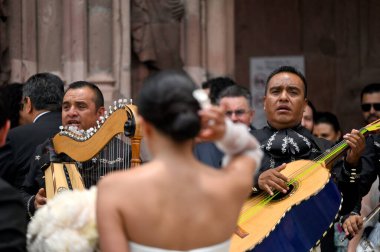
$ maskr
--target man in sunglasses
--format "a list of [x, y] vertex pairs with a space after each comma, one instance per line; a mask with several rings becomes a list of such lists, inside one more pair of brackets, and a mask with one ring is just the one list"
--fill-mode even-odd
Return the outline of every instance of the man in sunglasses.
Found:
[[361, 97], [361, 107], [363, 116], [366, 124], [372, 123], [372, 122], [378, 120], [376, 119], [380, 119], [380, 83], [373, 83], [368, 85], [362, 90]]
[[[370, 135], [367, 139], [365, 151], [361, 159], [363, 168], [360, 177], [360, 195], [355, 206], [350, 213], [342, 218], [341, 222], [344, 230], [352, 236], [357, 235], [363, 226], [363, 216], [360, 215], [361, 209], [362, 198], [370, 192], [371, 188], [377, 177], [380, 177], [380, 135], [376, 134], [374, 135]], [[366, 124], [368, 124], [380, 119], [380, 83], [372, 83], [364, 87], [361, 93], [361, 107], [364, 120]], [[378, 246], [377, 249], [380, 249], [380, 244], [370, 244], [372, 238], [380, 237], [380, 220], [378, 220], [374, 227], [375, 229], [367, 235], [368, 237], [368, 243], [372, 246]], [[378, 188], [380, 189], [380, 184]]]
[[[253, 130], [253, 126], [251, 124], [254, 118], [255, 112], [251, 105], [252, 103], [252, 98], [249, 90], [241, 86], [237, 85], [233, 85], [227, 87], [221, 91], [219, 95], [216, 99], [216, 103], [221, 106], [225, 109], [226, 116], [231, 119], [235, 123], [242, 123], [248, 126], [249, 130]], [[196, 145], [194, 149], [195, 156], [204, 163], [216, 168], [220, 168], [221, 166], [222, 159], [224, 155], [212, 142], [204, 142]]]

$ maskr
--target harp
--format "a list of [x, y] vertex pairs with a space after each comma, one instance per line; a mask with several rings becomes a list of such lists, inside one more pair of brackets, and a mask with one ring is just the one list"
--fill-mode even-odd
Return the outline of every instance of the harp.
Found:
[[64, 154], [69, 157], [70, 162], [51, 162], [50, 166], [44, 171], [45, 175], [45, 183], [47, 198], [52, 198], [55, 194], [65, 190], [89, 188], [97, 183], [100, 178], [110, 172], [126, 169], [141, 165], [140, 154], [140, 146], [142, 137], [140, 127], [137, 122], [137, 107], [125, 100], [119, 100], [109, 107], [109, 111], [96, 122], [96, 126], [85, 131], [70, 127], [61, 127], [61, 131], [55, 135], [52, 141], [54, 152], [59, 155]]

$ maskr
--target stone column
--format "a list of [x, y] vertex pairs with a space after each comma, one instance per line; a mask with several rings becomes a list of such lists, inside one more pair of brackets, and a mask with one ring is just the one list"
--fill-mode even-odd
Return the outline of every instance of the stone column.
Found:
[[62, 1], [58, 0], [38, 0], [37, 18], [37, 25], [38, 57], [37, 56], [38, 72], [40, 70], [54, 73], [62, 77], [62, 61], [61, 57], [63, 52], [63, 36], [61, 27], [62, 21]]
[[63, 20], [62, 24], [63, 30], [63, 53], [62, 58], [63, 62], [63, 76], [67, 83], [80, 80], [85, 80], [87, 76], [87, 0], [65, 0], [63, 3]]
[[31, 75], [37, 71], [37, 49], [36, 42], [37, 38], [36, 29], [36, 0], [15, 0], [13, 1], [9, 1], [9, 41], [10, 49], [9, 47], [11, 70], [11, 75], [10, 82], [23, 82]]
[[119, 97], [132, 98], [131, 89], [131, 56], [130, 25], [130, 0], [113, 0], [113, 53], [114, 57], [113, 60], [113, 64], [115, 83], [114, 96]]
[[223, 75], [227, 75], [232, 76], [234, 71], [234, 46], [233, 39], [234, 41], [233, 20], [234, 19], [233, 12], [233, 1], [229, 0], [208, 0], [206, 8], [207, 20], [207, 68], [209, 73], [209, 77], [213, 77]]
[[185, 1], [186, 15], [184, 21], [183, 30], [184, 28], [182, 46], [184, 50], [183, 56], [185, 65], [184, 64], [184, 68], [198, 85], [199, 85], [206, 80], [206, 72], [205, 65], [202, 59], [205, 49], [203, 42], [203, 37], [202, 20], [204, 17], [200, 0]]
[[88, 57], [88, 80], [97, 84], [102, 91], [106, 101], [110, 101], [113, 100], [113, 91], [115, 80], [113, 77], [113, 62], [112, 64], [113, 57], [112, 50], [113, 32], [113, 27], [112, 18], [113, 12], [112, 5], [112, 1], [106, 0], [92, 0], [88, 2]]

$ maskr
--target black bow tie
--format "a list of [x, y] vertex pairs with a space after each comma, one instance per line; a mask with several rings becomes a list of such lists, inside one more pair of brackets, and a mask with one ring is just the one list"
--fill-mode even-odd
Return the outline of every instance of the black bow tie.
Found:
[[297, 157], [308, 156], [313, 146], [310, 140], [306, 137], [295, 130], [291, 129], [281, 129], [283, 130], [276, 131], [271, 135], [269, 139], [265, 142], [263, 146], [262, 145], [264, 151], [270, 153], [274, 157], [291, 157], [289, 156]]

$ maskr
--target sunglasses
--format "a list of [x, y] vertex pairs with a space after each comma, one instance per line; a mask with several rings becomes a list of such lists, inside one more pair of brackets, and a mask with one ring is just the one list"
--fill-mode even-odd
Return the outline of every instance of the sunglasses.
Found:
[[374, 110], [379, 111], [380, 111], [380, 103], [363, 103], [365, 104], [361, 104], [361, 108], [363, 112], [366, 112], [370, 111], [372, 106], [373, 106]]
[[230, 111], [226, 111], [225, 114], [227, 117], [231, 117], [234, 113], [237, 117], [243, 116], [246, 112], [247, 114], [247, 111], [243, 109], [237, 109], [239, 110]]

